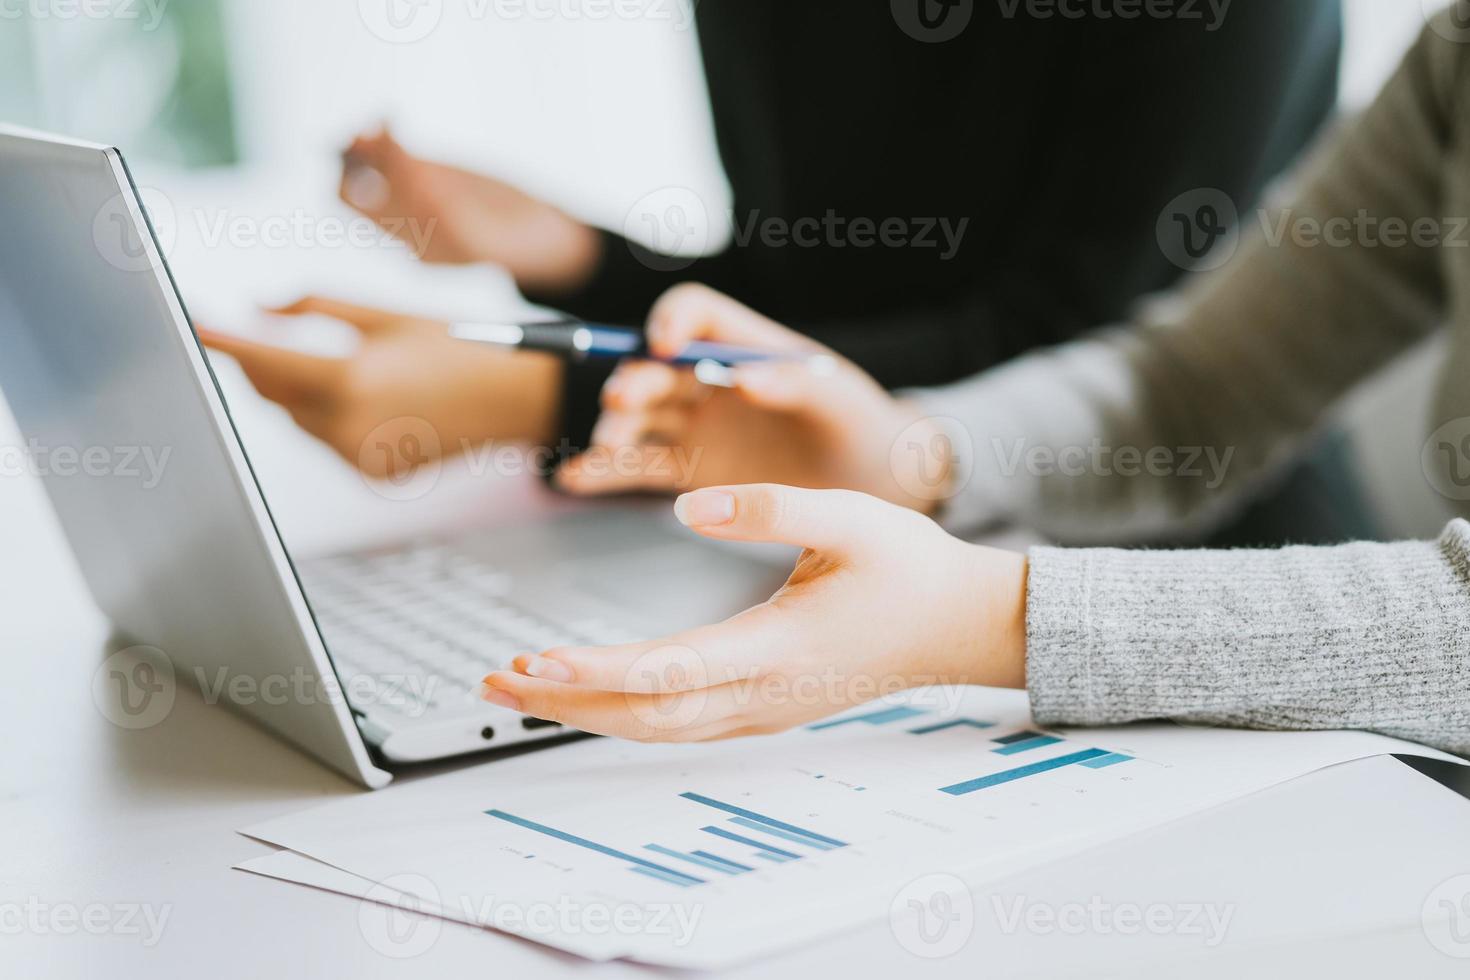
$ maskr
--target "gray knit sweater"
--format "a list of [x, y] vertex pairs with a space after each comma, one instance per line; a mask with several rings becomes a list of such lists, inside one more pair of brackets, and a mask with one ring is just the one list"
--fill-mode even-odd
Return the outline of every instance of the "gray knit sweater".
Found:
[[[1289, 206], [1241, 213], [1241, 241], [1221, 267], [1195, 277], [1168, 312], [1157, 308], [1134, 324], [1028, 357], [960, 385], [918, 393], [928, 412], [957, 426], [963, 487], [951, 503], [946, 522], [959, 529], [1002, 519], [1033, 527], [1064, 544], [1145, 543], [1152, 537], [1206, 526], [1236, 508], [1289, 459], [1348, 388], [1448, 321], [1450, 349], [1426, 431], [1425, 476], [1450, 499], [1470, 493], [1470, 256], [1470, 49], [1457, 25], [1441, 19], [1425, 32], [1374, 105], [1310, 160]], [[1437, 541], [1252, 551], [1161, 551], [1043, 548], [1032, 551], [1027, 617], [1028, 687], [1041, 723], [1105, 724], [1164, 717], [1214, 724], [1287, 729], [1366, 728], [1470, 755], [1470, 522], [1455, 520]]]

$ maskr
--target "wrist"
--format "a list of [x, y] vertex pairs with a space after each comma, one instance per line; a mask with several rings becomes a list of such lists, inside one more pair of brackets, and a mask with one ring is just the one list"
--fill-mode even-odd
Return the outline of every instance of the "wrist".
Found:
[[1026, 616], [1029, 563], [1025, 554], [964, 543], [969, 552], [971, 572], [964, 580], [967, 587], [964, 592], [968, 613], [964, 618], [964, 640], [953, 647], [959, 655], [958, 673], [967, 679], [963, 682], [999, 688], [1024, 689], [1026, 681]]
[[552, 296], [574, 293], [590, 281], [603, 261], [604, 237], [595, 229], [559, 211], [547, 214], [547, 241], [551, 243], [545, 250], [541, 261], [526, 265], [516, 271], [517, 282], [521, 289], [529, 294]]

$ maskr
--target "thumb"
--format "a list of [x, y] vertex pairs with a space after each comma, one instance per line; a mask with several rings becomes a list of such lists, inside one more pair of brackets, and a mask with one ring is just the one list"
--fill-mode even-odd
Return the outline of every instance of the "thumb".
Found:
[[703, 285], [687, 283], [670, 288], [655, 304], [648, 319], [646, 333], [654, 354], [664, 357], [674, 356], [694, 340], [707, 340], [748, 346], [776, 352], [821, 354], [827, 351], [821, 345], [763, 316], [729, 297]]
[[702, 489], [680, 496], [675, 503], [675, 514], [682, 523], [709, 538], [778, 543], [850, 556], [913, 531], [915, 521], [927, 521], [922, 516], [865, 494], [842, 490], [809, 490], [773, 484], [759, 484]]

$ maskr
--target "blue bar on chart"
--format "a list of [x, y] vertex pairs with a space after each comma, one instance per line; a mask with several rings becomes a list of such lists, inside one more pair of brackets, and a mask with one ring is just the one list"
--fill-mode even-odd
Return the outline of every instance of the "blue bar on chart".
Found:
[[734, 805], [691, 792], [684, 792], [679, 795], [685, 799], [740, 817], [771, 827], [800, 835], [813, 841], [837, 847], [847, 847], [847, 842], [831, 837]]
[[483, 811], [488, 815], [504, 821], [586, 849], [625, 861], [637, 867], [629, 869], [649, 877], [654, 877], [684, 886], [705, 883], [706, 879], [700, 878], [587, 839], [496, 809]]
[[686, 881], [683, 876], [677, 873], [667, 872], [651, 868], [636, 866], [629, 869], [635, 873], [682, 887], [689, 887], [697, 882]]
[[702, 853], [698, 851], [687, 853], [681, 852], [655, 844], [646, 844], [644, 849], [729, 875], [736, 875], [752, 870], [752, 868]]
[[993, 739], [1002, 746], [992, 750], [995, 754], [1006, 755], [1013, 755], [1062, 742], [1061, 738], [1032, 731], [1025, 731], [1000, 739]]
[[883, 725], [927, 714], [927, 710], [904, 706], [896, 706], [859, 715], [816, 724], [808, 726], [808, 730], [817, 731], [858, 723], [869, 725]]
[[751, 820], [745, 817], [736, 816], [728, 822], [750, 830], [754, 830], [822, 851], [834, 849], [835, 845], [812, 839], [805, 835], [787, 831]]
[[1105, 768], [1125, 762], [1131, 761], [1133, 757], [1120, 753], [1108, 753], [1110, 754], [1082, 762], [1081, 765], [1087, 768], [1094, 769], [1100, 769]]
[[994, 723], [966, 718], [960, 718], [932, 724], [909, 730], [910, 734], [921, 735], [929, 734], [961, 727], [969, 727], [977, 729], [986, 729], [994, 727]]
[[716, 826], [707, 826], [700, 829], [704, 832], [738, 843], [754, 848], [759, 853], [775, 855], [787, 860], [799, 859], [801, 855], [786, 850], [751, 838], [742, 836]]
[[1106, 750], [1093, 748], [1065, 755], [944, 787], [939, 791], [956, 796], [963, 795], [1076, 764], [1084, 764], [1090, 760], [1099, 759], [1113, 754]]

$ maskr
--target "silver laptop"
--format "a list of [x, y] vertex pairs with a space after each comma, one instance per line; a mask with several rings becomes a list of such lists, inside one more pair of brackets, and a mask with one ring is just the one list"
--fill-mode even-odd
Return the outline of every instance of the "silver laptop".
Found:
[[[43, 472], [46, 488], [92, 593], [125, 638], [161, 649], [180, 676], [201, 680], [272, 731], [367, 786], [384, 786], [392, 763], [416, 762], [565, 734], [559, 727], [489, 705], [477, 697], [478, 679], [519, 652], [570, 642], [605, 643], [652, 636], [725, 616], [769, 595], [780, 576], [768, 565], [692, 540], [666, 518], [667, 506], [616, 505], [565, 519], [296, 564], [289, 555], [117, 150], [0, 127], [0, 388], [31, 447], [79, 461]], [[124, 476], [121, 467], [84, 463], [149, 456], [167, 461], [153, 481]]]

